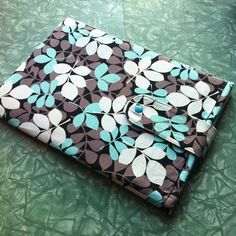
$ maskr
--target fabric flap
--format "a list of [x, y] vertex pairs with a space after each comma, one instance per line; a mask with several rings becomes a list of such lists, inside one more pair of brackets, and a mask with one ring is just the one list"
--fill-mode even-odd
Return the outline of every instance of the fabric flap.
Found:
[[207, 150], [214, 137], [216, 133], [215, 127], [204, 121], [200, 119], [190, 115], [185, 111], [166, 104], [160, 102], [147, 95], [138, 95], [128, 102], [126, 108], [126, 113], [129, 121], [133, 124], [145, 130], [155, 134], [169, 142], [184, 149], [185, 150], [199, 157], [203, 156]]

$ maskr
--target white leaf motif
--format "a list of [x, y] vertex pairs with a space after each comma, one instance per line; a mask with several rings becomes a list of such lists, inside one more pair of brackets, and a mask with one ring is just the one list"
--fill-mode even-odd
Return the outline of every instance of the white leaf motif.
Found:
[[126, 61], [124, 65], [124, 69], [128, 74], [132, 75], [136, 75], [138, 71], [138, 67], [135, 62], [131, 61]]
[[20, 102], [14, 98], [10, 97], [2, 97], [1, 99], [2, 105], [6, 108], [11, 110], [12, 109], [18, 109], [20, 106]]
[[83, 88], [86, 87], [86, 83], [85, 79], [81, 76], [77, 75], [70, 75], [70, 78], [71, 82], [79, 88]]
[[136, 140], [135, 145], [137, 148], [141, 148], [144, 149], [150, 146], [151, 146], [154, 141], [154, 136], [150, 134], [146, 133], [142, 133], [141, 136], [140, 134]]
[[19, 127], [19, 129], [28, 134], [32, 136], [32, 137], [36, 137], [40, 132], [39, 128], [34, 124], [30, 122], [23, 122]]
[[205, 101], [203, 103], [203, 107], [206, 112], [211, 113], [215, 106], [216, 102], [215, 100], [210, 97], [207, 97]]
[[72, 68], [71, 66], [65, 63], [61, 63], [54, 65], [53, 69], [55, 73], [60, 74], [64, 74], [69, 72]]
[[103, 129], [109, 132], [112, 132], [116, 127], [116, 123], [114, 119], [109, 115], [106, 114], [102, 117], [101, 122]]
[[159, 160], [164, 158], [166, 155], [166, 153], [161, 149], [157, 147], [153, 146], [154, 147], [150, 147], [144, 150], [144, 154], [145, 154], [150, 158], [155, 160]]
[[74, 21], [72, 18], [66, 18], [64, 22], [64, 24], [71, 27], [75, 25], [76, 25], [75, 19]]
[[125, 96], [123, 95], [118, 97], [113, 101], [113, 105], [112, 106], [115, 113], [116, 113], [122, 110], [125, 105], [127, 100]]
[[158, 72], [157, 72], [150, 70], [145, 70], [144, 73], [145, 77], [149, 79], [150, 81], [154, 81], [154, 82], [158, 81], [162, 81], [164, 80], [164, 76]]
[[58, 84], [59, 86], [63, 84], [67, 81], [69, 74], [63, 74], [59, 75], [54, 79], [58, 81]]
[[21, 85], [16, 87], [10, 92], [10, 94], [11, 96], [18, 99], [25, 99], [29, 97], [33, 92], [33, 90], [29, 87], [25, 85]]
[[109, 46], [105, 45], [99, 45], [97, 52], [97, 53], [100, 58], [109, 60], [109, 59], [111, 56], [113, 52], [113, 51]]
[[26, 66], [26, 62], [25, 61], [23, 62], [22, 63], [16, 70], [17, 71], [24, 71]]
[[156, 161], [150, 160], [147, 165], [146, 173], [148, 178], [152, 183], [157, 184], [160, 186], [163, 184], [166, 174], [166, 170], [165, 169], [161, 164]]
[[86, 66], [79, 66], [73, 69], [74, 74], [75, 73], [81, 76], [86, 76], [92, 71]]
[[90, 41], [90, 37], [82, 37], [78, 39], [76, 43], [77, 48], [78, 47], [82, 47], [86, 46], [89, 42]]
[[0, 97], [1, 97], [7, 94], [12, 88], [12, 83], [10, 82], [7, 82], [3, 83], [0, 87]]
[[110, 98], [106, 97], [102, 97], [100, 101], [99, 100], [99, 105], [101, 109], [102, 110], [107, 113], [109, 112], [111, 108], [111, 104], [112, 102]]
[[134, 159], [134, 161], [132, 163], [132, 170], [134, 174], [136, 177], [140, 177], [140, 176], [144, 175], [146, 168], [146, 159], [144, 154], [142, 154], [140, 155]]
[[62, 114], [60, 110], [59, 112], [59, 110], [55, 108], [49, 112], [48, 115], [50, 122], [55, 126], [56, 126], [60, 123], [62, 119]]
[[46, 143], [48, 143], [49, 140], [51, 135], [51, 130], [46, 130], [48, 131], [43, 132], [40, 134], [38, 134], [40, 135], [36, 138], [43, 142]]
[[170, 72], [173, 68], [174, 67], [171, 63], [164, 60], [160, 60], [156, 62], [151, 65], [151, 69], [152, 69], [161, 73], [165, 73]]
[[199, 100], [195, 101], [189, 104], [187, 109], [188, 113], [188, 114], [193, 115], [201, 111], [202, 107], [202, 100]]
[[0, 105], [0, 117], [3, 117], [5, 113], [5, 111], [4, 107]]
[[97, 50], [97, 46], [98, 46], [96, 41], [94, 41], [90, 42], [88, 45], [87, 43], [86, 50], [87, 54], [90, 55], [94, 55], [95, 54]]
[[48, 130], [49, 128], [49, 126], [50, 124], [48, 119], [45, 115], [41, 114], [34, 114], [33, 119], [34, 123], [39, 127], [43, 129]]
[[125, 114], [121, 114], [117, 113], [119, 114], [114, 114], [113, 116], [117, 123], [123, 125], [130, 125], [129, 119], [128, 121], [126, 114], [125, 116]]
[[190, 103], [190, 99], [184, 95], [180, 93], [176, 92], [172, 92], [174, 93], [170, 93], [169, 96], [168, 94], [166, 98], [170, 104], [171, 103], [173, 106], [177, 107], [181, 107], [185, 106]]
[[136, 150], [135, 148], [131, 148], [129, 149], [124, 149], [121, 153], [119, 157], [119, 163], [127, 165], [131, 163], [133, 160], [136, 154]]
[[149, 118], [150, 120], [151, 116], [156, 115], [158, 115], [157, 111], [153, 108], [151, 107], [145, 106], [143, 110], [143, 114], [148, 118]]
[[199, 93], [202, 95], [207, 97], [210, 92], [210, 88], [208, 84], [202, 81], [199, 81], [195, 86]]
[[197, 99], [195, 100], [199, 99], [199, 95], [196, 89], [190, 86], [184, 85], [183, 85], [180, 87], [180, 91], [188, 97], [193, 99]]
[[146, 89], [150, 86], [150, 82], [144, 77], [140, 75], [137, 75], [135, 80], [135, 84], [139, 87], [145, 89]]
[[51, 138], [52, 143], [59, 146], [60, 145], [64, 142], [66, 138], [66, 134], [64, 129], [59, 126], [57, 128], [56, 127], [52, 133]]
[[151, 59], [147, 57], [146, 57], [144, 58], [143, 58], [139, 61], [138, 66], [139, 66], [139, 70], [142, 71], [148, 68], [151, 64]]
[[93, 37], [100, 37], [104, 35], [105, 33], [105, 32], [98, 29], [94, 29], [90, 32], [90, 36]]
[[76, 96], [78, 95], [78, 91], [76, 86], [69, 82], [68, 82], [64, 84], [62, 88], [61, 93], [64, 97], [72, 101], [73, 101]]
[[107, 36], [103, 36], [96, 39], [96, 40], [101, 43], [106, 44], [110, 44], [114, 42], [114, 38], [113, 40], [112, 37]]
[[209, 124], [201, 120], [198, 120], [196, 127], [197, 132], [205, 132], [209, 130], [210, 126]]

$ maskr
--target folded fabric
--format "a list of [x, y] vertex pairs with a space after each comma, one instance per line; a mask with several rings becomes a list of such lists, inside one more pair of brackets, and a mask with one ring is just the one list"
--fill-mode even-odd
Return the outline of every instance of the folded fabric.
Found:
[[215, 124], [229, 96], [233, 83], [222, 80], [204, 72], [128, 42], [78, 21], [68, 18], [63, 21], [42, 44], [38, 46], [30, 56], [3, 84], [0, 88], [0, 116], [10, 124], [35, 138], [57, 149], [105, 175], [157, 206], [172, 209], [180, 195], [196, 159], [204, 156], [212, 141], [216, 132]]

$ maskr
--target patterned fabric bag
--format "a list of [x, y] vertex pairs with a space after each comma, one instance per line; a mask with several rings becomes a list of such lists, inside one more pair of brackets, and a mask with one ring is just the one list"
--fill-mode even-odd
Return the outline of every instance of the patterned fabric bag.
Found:
[[10, 124], [35, 138], [57, 149], [109, 177], [135, 193], [159, 207], [170, 209], [174, 208], [196, 159], [202, 158], [205, 154], [216, 133], [215, 124], [229, 96], [233, 83], [225, 81], [186, 65], [126, 41], [80, 22], [68, 18], [61, 23], [45, 41], [36, 48], [32, 54], [4, 83], [0, 88], [0, 116]]

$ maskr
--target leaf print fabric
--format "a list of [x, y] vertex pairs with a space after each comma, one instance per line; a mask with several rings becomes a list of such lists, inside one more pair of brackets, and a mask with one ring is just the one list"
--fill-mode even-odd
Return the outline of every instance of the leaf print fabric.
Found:
[[[184, 149], [189, 152], [198, 156], [199, 157], [203, 156], [206, 149], [211, 143], [214, 136], [216, 132], [215, 128], [206, 122], [196, 118], [181, 110], [179, 110], [166, 104], [156, 101], [156, 99], [152, 97], [144, 95], [140, 95], [135, 97], [128, 103], [127, 108], [127, 112], [130, 122], [158, 136], [175, 145]], [[144, 106], [142, 113], [137, 113], [135, 109], [136, 105], [140, 106]], [[170, 153], [174, 150], [168, 149], [169, 153]], [[199, 144], [195, 144], [196, 141]]]
[[62, 22], [43, 43], [38, 46], [26, 61], [22, 63], [0, 88], [0, 116], [13, 126], [39, 140], [61, 151], [67, 155], [87, 165], [137, 193], [142, 197], [156, 206], [172, 209], [180, 195], [197, 158], [201, 158], [206, 152], [215, 134], [214, 124], [227, 100], [233, 85], [229, 82], [223, 81], [208, 74], [126, 41], [68, 17]]

